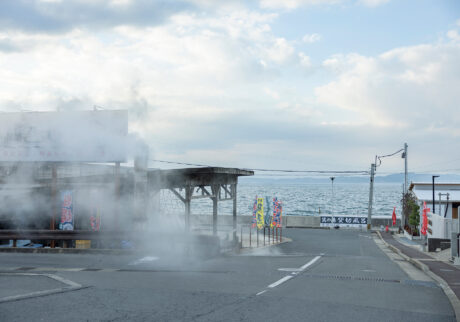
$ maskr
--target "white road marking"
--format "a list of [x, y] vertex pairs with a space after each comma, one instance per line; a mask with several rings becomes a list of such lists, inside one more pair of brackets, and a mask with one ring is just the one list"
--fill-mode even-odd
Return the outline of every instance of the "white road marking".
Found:
[[[297, 268], [280, 268], [277, 270], [284, 271], [291, 271], [292, 273], [269, 285], [268, 288], [272, 288], [276, 287], [289, 280], [295, 277], [296, 275], [305, 270], [312, 265], [318, 261], [321, 257], [322, 256], [317, 256], [301, 267], [296, 269]], [[256, 296], [260, 295], [266, 292], [268, 290], [266, 289], [256, 294]]]
[[77, 290], [82, 288], [82, 285], [56, 275], [52, 274], [23, 273], [0, 273], [0, 275], [19, 276], [44, 276], [62, 283], [68, 286], [65, 287], [31, 292], [24, 294], [17, 295], [0, 298], [0, 303], [13, 301], [42, 296], [47, 295], [61, 293], [67, 291]]
[[287, 281], [292, 278], [294, 277], [289, 275], [288, 275], [273, 283], [268, 286], [269, 288], [273, 288]]
[[151, 256], [148, 256], [144, 257], [129, 264], [127, 265], [136, 265], [148, 262], [154, 261], [160, 259], [157, 257]]
[[79, 284], [64, 278], [53, 274], [42, 274], [43, 276], [47, 276], [47, 277], [55, 280], [67, 285], [72, 288], [80, 288], [83, 286]]
[[369, 269], [364, 269], [360, 271], [367, 272], [377, 272], [375, 270]]
[[76, 272], [81, 271], [85, 269], [86, 268], [64, 268], [42, 267], [37, 267], [30, 271], [59, 271]]
[[297, 268], [278, 268], [279, 271], [295, 272], [298, 272], [302, 270], [298, 268]]
[[321, 258], [321, 256], [317, 256], [314, 258], [309, 262], [301, 267], [300, 270], [303, 271], [307, 268], [312, 265]]

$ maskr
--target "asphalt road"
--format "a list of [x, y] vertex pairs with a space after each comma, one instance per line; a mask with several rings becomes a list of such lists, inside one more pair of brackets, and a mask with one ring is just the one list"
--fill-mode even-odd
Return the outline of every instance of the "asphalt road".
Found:
[[173, 250], [160, 254], [151, 253], [132, 255], [27, 254], [0, 253], [0, 321], [418, 321], [455, 321], [453, 309], [441, 289], [432, 281], [406, 263], [399, 263], [400, 258], [390, 259], [374, 241], [373, 235], [360, 231], [333, 230], [288, 229], [283, 232], [292, 242], [242, 255], [200, 260], [176, 255]]

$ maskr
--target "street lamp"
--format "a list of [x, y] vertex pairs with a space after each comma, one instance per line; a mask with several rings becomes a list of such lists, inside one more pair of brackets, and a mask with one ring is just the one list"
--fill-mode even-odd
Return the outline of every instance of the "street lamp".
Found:
[[432, 178], [432, 197], [433, 205], [432, 203], [433, 209], [433, 211], [431, 212], [435, 213], [435, 178], [439, 177], [439, 175], [433, 175]]
[[332, 189], [332, 193], [331, 208], [331, 222], [333, 225], [334, 221], [334, 188], [333, 184], [335, 177], [330, 177]]

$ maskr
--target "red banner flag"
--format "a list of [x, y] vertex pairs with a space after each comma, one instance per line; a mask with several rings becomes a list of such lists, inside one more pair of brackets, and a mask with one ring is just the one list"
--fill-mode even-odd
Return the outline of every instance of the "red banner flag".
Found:
[[427, 231], [428, 222], [427, 215], [427, 214], [430, 210], [431, 209], [426, 207], [426, 202], [424, 202], [423, 207], [423, 218], [422, 222], [421, 233], [424, 235], [426, 235]]
[[395, 206], [393, 211], [392, 218], [392, 225], [395, 226], [396, 224], [396, 219]]

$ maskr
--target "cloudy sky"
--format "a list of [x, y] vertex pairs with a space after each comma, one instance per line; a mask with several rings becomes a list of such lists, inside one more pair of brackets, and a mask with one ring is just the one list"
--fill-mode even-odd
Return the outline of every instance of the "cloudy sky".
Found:
[[[446, 171], [460, 173], [460, 3], [456, 0], [277, 0], [244, 1], [190, 0], [177, 1], [116, 0], [2, 0], [0, 7], [0, 111], [75, 109], [92, 109], [94, 105], [107, 109], [130, 109], [130, 129], [146, 140], [155, 159], [235, 167], [328, 170], [368, 170], [375, 156], [396, 152], [406, 141], [409, 146], [409, 170], [414, 171]], [[403, 160], [399, 157], [384, 159], [381, 172], [403, 172]], [[152, 161], [151, 166], [164, 166]]]

